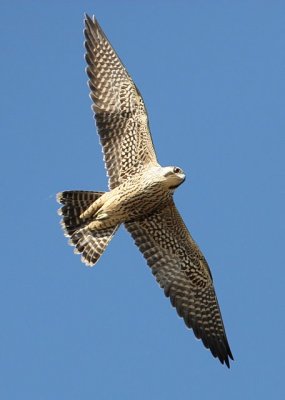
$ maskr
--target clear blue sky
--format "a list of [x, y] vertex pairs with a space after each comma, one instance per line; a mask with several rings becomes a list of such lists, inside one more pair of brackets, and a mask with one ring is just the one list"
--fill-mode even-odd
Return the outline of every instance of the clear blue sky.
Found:
[[[0, 3], [1, 92], [0, 96], [1, 166], [1, 237], [2, 251], [0, 289], [0, 398], [7, 400], [25, 399], [34, 400], [192, 399], [285, 399], [284, 383], [285, 285], [284, 235], [285, 125], [284, 113], [285, 73], [285, 1], [44, 1], [4, 1]], [[176, 193], [175, 200], [191, 232], [203, 251], [210, 265], [235, 361], [230, 370], [219, 364], [185, 326], [159, 288], [143, 258], [122, 227], [95, 269], [87, 269], [73, 253], [60, 229], [55, 193], [67, 189], [106, 190], [107, 182], [91, 111], [86, 82], [83, 42], [83, 12], [94, 13], [140, 89], [147, 105], [153, 137], [160, 162], [164, 165], [180, 165], [187, 174], [187, 180]]]

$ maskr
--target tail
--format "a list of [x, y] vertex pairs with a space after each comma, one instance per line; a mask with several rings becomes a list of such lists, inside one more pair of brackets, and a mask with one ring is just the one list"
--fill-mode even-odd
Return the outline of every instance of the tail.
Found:
[[86, 218], [80, 218], [80, 215], [95, 201], [105, 192], [79, 191], [65, 191], [57, 194], [57, 201], [64, 206], [59, 209], [58, 213], [63, 217], [61, 223], [65, 233], [65, 236], [70, 237], [69, 244], [76, 247], [74, 251], [76, 254], [82, 253], [81, 259], [87, 266], [93, 266], [98, 260], [103, 253], [119, 226], [119, 225], [104, 229], [95, 231], [88, 228], [89, 223], [92, 221], [92, 217]]

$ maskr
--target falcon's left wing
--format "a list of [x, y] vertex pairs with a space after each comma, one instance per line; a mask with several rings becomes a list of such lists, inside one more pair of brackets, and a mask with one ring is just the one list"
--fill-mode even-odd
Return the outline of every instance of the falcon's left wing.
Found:
[[179, 316], [183, 318], [187, 326], [193, 330], [197, 338], [202, 340], [206, 348], [210, 348], [212, 354], [229, 367], [229, 358], [233, 358], [227, 339], [220, 310], [213, 285], [212, 278], [207, 262], [189, 233], [172, 200], [167, 207], [139, 221], [125, 223], [126, 228], [131, 234], [147, 261], [160, 286], [164, 289], [165, 295], [170, 298], [172, 305], [176, 307]]

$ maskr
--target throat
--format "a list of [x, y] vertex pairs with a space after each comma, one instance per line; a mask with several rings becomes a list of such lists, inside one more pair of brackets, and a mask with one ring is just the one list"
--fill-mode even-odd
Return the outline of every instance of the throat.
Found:
[[172, 192], [180, 186], [183, 182], [183, 181], [177, 184], [178, 185], [170, 186], [169, 188]]

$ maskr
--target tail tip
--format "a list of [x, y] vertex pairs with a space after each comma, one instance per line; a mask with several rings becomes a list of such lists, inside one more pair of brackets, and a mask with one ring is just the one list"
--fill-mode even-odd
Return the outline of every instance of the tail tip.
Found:
[[56, 194], [56, 199], [59, 204], [62, 204], [63, 192], [60, 192]]

